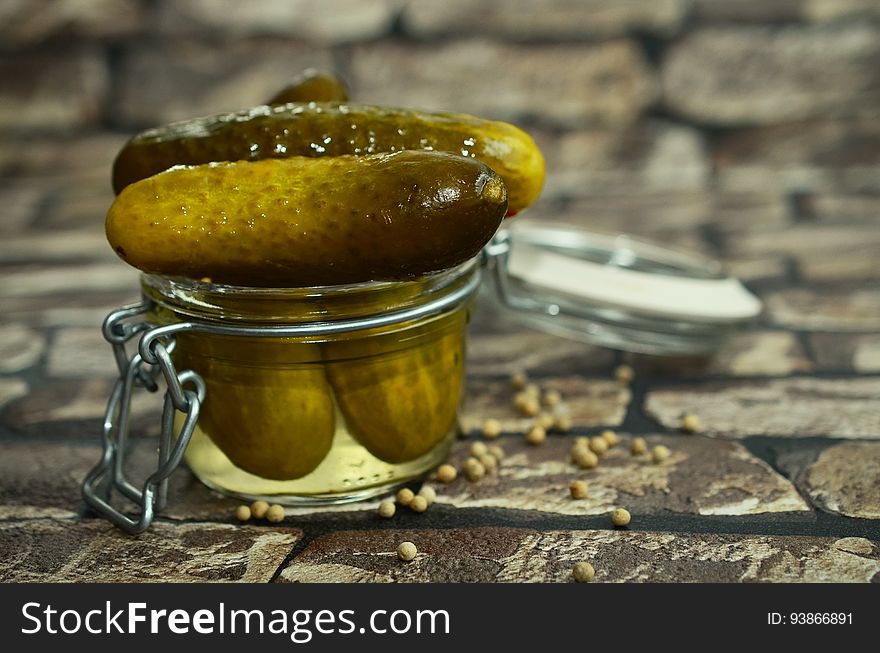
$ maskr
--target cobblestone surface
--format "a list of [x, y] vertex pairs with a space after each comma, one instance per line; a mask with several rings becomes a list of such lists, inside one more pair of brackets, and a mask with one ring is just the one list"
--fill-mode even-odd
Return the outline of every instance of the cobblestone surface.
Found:
[[[863, 538], [762, 537], [669, 534], [619, 531], [553, 531], [541, 533], [525, 529], [484, 528], [463, 530], [383, 531], [341, 532], [315, 539], [281, 574], [280, 581], [315, 582], [572, 582], [571, 569], [578, 561], [589, 560], [597, 570], [597, 582], [721, 582], [864, 582], [875, 580], [880, 572], [880, 548], [877, 543]], [[406, 538], [414, 542], [420, 552], [412, 563], [400, 562], [395, 553], [397, 544]]]

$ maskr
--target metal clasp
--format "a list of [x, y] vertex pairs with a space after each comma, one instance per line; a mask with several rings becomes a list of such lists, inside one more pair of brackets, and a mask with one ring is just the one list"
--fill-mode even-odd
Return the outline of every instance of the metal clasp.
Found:
[[[162, 510], [167, 502], [168, 479], [180, 463], [195, 428], [205, 396], [204, 380], [193, 370], [177, 372], [170, 355], [175, 343], [173, 337], [153, 340], [148, 350], [128, 356], [125, 345], [139, 334], [148, 333], [152, 328], [146, 321], [136, 319], [148, 313], [149, 305], [142, 303], [122, 308], [108, 315], [103, 325], [104, 338], [111, 344], [119, 372], [119, 376], [107, 406], [102, 431], [102, 457], [83, 482], [82, 495], [87, 504], [129, 533], [138, 534], [147, 529], [152, 522], [157, 511]], [[158, 388], [156, 379], [160, 372], [165, 381], [166, 389], [162, 416], [157, 469], [139, 488], [127, 480], [125, 473], [125, 458], [127, 453], [132, 393], [137, 386], [154, 393]], [[111, 497], [114, 489], [140, 507], [140, 515], [135, 519], [111, 506]], [[174, 433], [175, 412], [182, 412], [185, 417], [179, 433]], [[195, 389], [186, 389], [189, 384]]]

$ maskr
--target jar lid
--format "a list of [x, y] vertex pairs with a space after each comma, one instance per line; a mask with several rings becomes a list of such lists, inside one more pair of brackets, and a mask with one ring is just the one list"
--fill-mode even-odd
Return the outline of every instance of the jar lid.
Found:
[[498, 299], [520, 319], [546, 331], [626, 351], [670, 355], [705, 355], [719, 348], [729, 334], [746, 326], [761, 310], [761, 302], [736, 279], [725, 274], [719, 261], [621, 235], [601, 234], [566, 225], [549, 226], [521, 219], [502, 229], [485, 249], [486, 264], [492, 270]]

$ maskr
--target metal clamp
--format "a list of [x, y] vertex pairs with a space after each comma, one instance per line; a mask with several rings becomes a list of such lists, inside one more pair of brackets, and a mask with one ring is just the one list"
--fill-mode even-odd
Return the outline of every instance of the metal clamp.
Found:
[[[143, 303], [125, 307], [108, 315], [103, 324], [103, 336], [112, 345], [119, 375], [106, 410], [102, 432], [102, 457], [83, 482], [82, 495], [87, 504], [127, 532], [137, 534], [147, 529], [158, 511], [163, 509], [167, 502], [168, 479], [180, 463], [195, 428], [205, 396], [204, 380], [193, 370], [177, 372], [169, 354], [175, 345], [173, 339], [154, 340], [149, 353], [154, 362], [146, 363], [140, 352], [128, 357], [125, 345], [139, 334], [149, 332], [151, 326], [145, 321], [128, 321], [146, 314], [150, 307]], [[140, 386], [153, 393], [159, 388], [156, 379], [160, 372], [167, 386], [162, 416], [157, 468], [139, 488], [128, 481], [125, 474], [125, 463], [130, 425], [131, 398], [135, 387]], [[115, 508], [109, 503], [114, 489], [141, 508], [139, 517], [135, 519]], [[174, 438], [175, 411], [185, 414], [183, 425]], [[183, 388], [189, 384], [193, 385], [195, 390]]]

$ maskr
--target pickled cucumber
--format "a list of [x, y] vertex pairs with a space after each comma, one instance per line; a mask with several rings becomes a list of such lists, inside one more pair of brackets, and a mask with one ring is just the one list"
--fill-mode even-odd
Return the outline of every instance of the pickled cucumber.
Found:
[[323, 102], [338, 101], [343, 102], [348, 100], [348, 90], [345, 82], [334, 74], [310, 68], [304, 71], [270, 99], [267, 103], [272, 106], [295, 102]]
[[[464, 343], [465, 311], [460, 311], [447, 319], [446, 333], [437, 339], [430, 339], [401, 351], [386, 353], [381, 351], [382, 344], [360, 341], [352, 352], [359, 354], [356, 359], [328, 364], [328, 376], [340, 408], [352, 435], [377, 458], [393, 464], [411, 461], [430, 451], [453, 429], [462, 392], [464, 375]], [[335, 356], [340, 355], [346, 343], [332, 343], [324, 347]]]
[[533, 202], [539, 194], [544, 180], [544, 160], [537, 146], [528, 134], [510, 124], [485, 120], [462, 114], [436, 113], [362, 105], [330, 103], [286, 104], [278, 107], [260, 106], [247, 111], [178, 122], [142, 132], [124, 146], [114, 162], [113, 183], [117, 194], [128, 185], [179, 164], [194, 165], [217, 161], [254, 160], [295, 156], [328, 157], [343, 155], [362, 155], [403, 150], [445, 151], [480, 160], [497, 172], [508, 186], [510, 212], [519, 211]]
[[335, 430], [335, 410], [329, 386], [321, 365], [280, 367], [247, 366], [227, 359], [232, 355], [240, 353], [240, 342], [206, 342], [204, 337], [200, 343], [183, 342], [176, 356], [177, 366], [198, 371], [206, 381], [206, 398], [199, 417], [199, 426], [235, 465], [245, 471], [267, 479], [286, 480], [301, 478], [315, 469], [330, 451]]
[[313, 159], [300, 157], [252, 162], [222, 163], [172, 169], [126, 187], [110, 208], [106, 224], [107, 238], [122, 259], [141, 270], [165, 275], [212, 279], [215, 283], [270, 287], [297, 287], [401, 279], [451, 267], [476, 255], [496, 231], [508, 207], [505, 185], [491, 169], [475, 160], [440, 152], [406, 151], [361, 157], [347, 156]]

